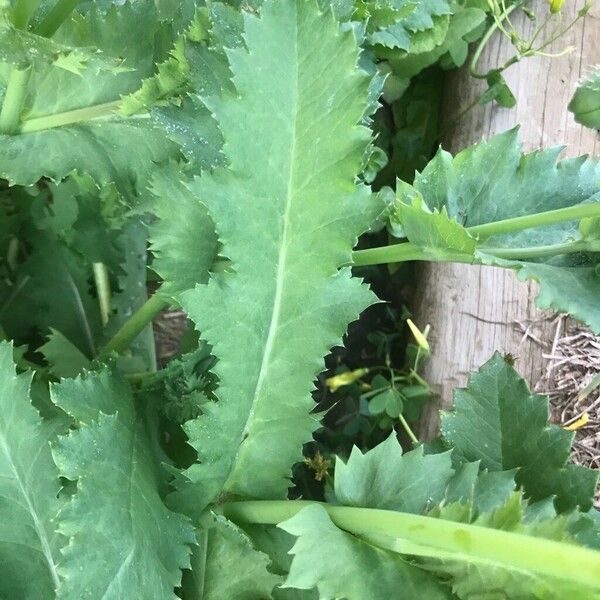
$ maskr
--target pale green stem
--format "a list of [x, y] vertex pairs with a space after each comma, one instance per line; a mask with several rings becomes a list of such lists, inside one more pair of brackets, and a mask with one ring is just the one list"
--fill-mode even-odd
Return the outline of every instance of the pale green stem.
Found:
[[410, 242], [386, 246], [355, 251], [352, 256], [352, 266], [366, 266], [380, 264], [414, 261], [456, 262], [467, 263], [474, 263], [474, 258], [472, 254], [460, 253], [444, 253], [434, 258], [415, 245]]
[[105, 326], [108, 322], [110, 314], [111, 292], [110, 281], [108, 271], [105, 265], [101, 262], [95, 262], [93, 265], [93, 271], [101, 318], [102, 325]]
[[16, 68], [12, 68], [10, 72], [8, 81], [0, 114], [0, 134], [11, 135], [17, 132], [19, 127], [22, 109], [26, 97], [30, 71], [29, 69], [20, 70]]
[[502, 248], [480, 247], [482, 253], [489, 254], [499, 258], [510, 260], [512, 259], [517, 260], [548, 257], [579, 252], [600, 252], [600, 243], [581, 240], [559, 244], [530, 247], [516, 248]]
[[11, 237], [9, 241], [6, 256], [6, 262], [9, 268], [13, 272], [15, 272], [17, 268], [19, 253], [19, 239], [16, 237]]
[[[482, 53], [492, 36], [499, 27], [499, 23], [495, 20], [493, 24], [488, 29], [480, 41], [474, 53], [469, 67], [470, 75], [479, 79], [485, 79], [489, 73], [478, 73], [476, 69], [478, 61], [479, 61]], [[509, 16], [511, 12], [520, 6], [520, 4], [514, 4], [506, 9], [506, 10], [500, 17], [501, 19]]]
[[195, 594], [195, 600], [203, 600], [205, 591], [206, 567], [206, 563], [209, 550], [208, 549], [208, 532], [204, 530], [198, 532], [197, 535], [198, 546], [196, 549], [197, 560], [192, 557], [192, 572], [195, 584], [194, 592]]
[[168, 299], [160, 294], [155, 293], [130, 317], [113, 337], [100, 352], [100, 358], [106, 357], [113, 352], [119, 353], [128, 348], [131, 343], [153, 319], [158, 313], [169, 305]]
[[27, 133], [54, 128], [107, 117], [117, 113], [121, 104], [121, 100], [110, 102], [64, 112], [25, 120], [21, 125], [19, 129], [19, 133]]
[[578, 220], [589, 217], [600, 217], [600, 202], [592, 202], [594, 203], [580, 204], [565, 208], [552, 210], [493, 222], [466, 228], [471, 235], [478, 236], [480, 240], [496, 235], [564, 222]]
[[[502, 220], [466, 228], [469, 233], [481, 241], [496, 235], [564, 222], [600, 217], [600, 202], [585, 204]], [[353, 265], [358, 266], [422, 260], [423, 261], [474, 263], [475, 259], [471, 254], [455, 252], [441, 253], [438, 257], [428, 254], [410, 242], [356, 251], [353, 254]], [[495, 255], [504, 258], [530, 258], [584, 251], [599, 251], [595, 243], [579, 241], [569, 243], [529, 248], [503, 249], [481, 247], [481, 251], [489, 254], [500, 253]]]
[[338, 527], [355, 535], [369, 536], [372, 541], [378, 536], [397, 538], [409, 544], [416, 544], [424, 555], [435, 557], [449, 552], [462, 560], [485, 561], [500, 567], [533, 573], [541, 576], [584, 584], [600, 588], [600, 552], [574, 545], [517, 533], [412, 514], [378, 509], [337, 506], [307, 501], [254, 501], [226, 503], [219, 508], [223, 514], [235, 522], [276, 525], [294, 516], [305, 507], [318, 504], [326, 510], [332, 520]]
[[420, 442], [410, 427], [403, 414], [399, 414], [399, 419], [402, 426], [409, 437], [411, 441], [415, 446], [420, 444]]
[[46, 37], [50, 37], [55, 33], [81, 0], [58, 0], [58, 1], [35, 30], [35, 34]]
[[12, 20], [15, 27], [22, 29], [26, 29], [31, 18], [42, 0], [15, 0], [12, 12]]

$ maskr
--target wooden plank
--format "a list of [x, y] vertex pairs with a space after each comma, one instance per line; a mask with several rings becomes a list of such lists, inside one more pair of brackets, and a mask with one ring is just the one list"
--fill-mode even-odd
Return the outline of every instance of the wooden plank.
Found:
[[[553, 315], [539, 311], [534, 304], [536, 284], [525, 285], [517, 281], [512, 272], [494, 268], [451, 264], [420, 264], [420, 278], [414, 305], [416, 320], [420, 328], [430, 322], [433, 356], [425, 367], [424, 376], [432, 384], [434, 396], [422, 419], [421, 434], [425, 440], [435, 436], [439, 425], [438, 410], [451, 406], [452, 389], [465, 384], [468, 373], [482, 364], [497, 350], [517, 357], [516, 367], [532, 385], [539, 380], [545, 366], [542, 354], [551, 346], [553, 331]], [[563, 144], [567, 146], [563, 156], [600, 153], [600, 138], [597, 132], [580, 127], [566, 108], [580, 78], [600, 62], [600, 7], [596, 6], [587, 17], [547, 50], [554, 53], [573, 45], [573, 53], [559, 58], [536, 57], [523, 60], [506, 71], [506, 78], [517, 99], [516, 109], [504, 109], [495, 105], [478, 106], [457, 120], [452, 130], [445, 133], [445, 147], [455, 152], [483, 138], [521, 124], [521, 137], [525, 150]], [[462, 70], [448, 76], [444, 122], [450, 122], [486, 88]], [[513, 54], [511, 42], [497, 33], [484, 52], [479, 65], [480, 72], [501, 64]], [[583, 3], [567, 2], [563, 10], [563, 23], [569, 23]], [[513, 21], [523, 32], [531, 32], [534, 25], [523, 16]], [[548, 11], [546, 2], [536, 1], [533, 5], [540, 16]]]

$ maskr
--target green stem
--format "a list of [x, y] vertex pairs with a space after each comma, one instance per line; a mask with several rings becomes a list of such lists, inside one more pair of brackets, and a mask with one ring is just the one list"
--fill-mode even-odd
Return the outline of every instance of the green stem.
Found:
[[103, 118], [110, 116], [117, 112], [121, 104], [120, 100], [110, 102], [87, 107], [64, 112], [25, 120], [21, 125], [19, 129], [19, 133], [27, 133], [54, 128], [86, 121]]
[[[552, 224], [589, 218], [600, 217], [600, 201], [528, 215], [498, 221], [466, 228], [469, 233], [481, 241], [493, 236]], [[475, 257], [466, 253], [446, 253], [434, 256], [425, 252], [410, 242], [356, 251], [353, 254], [353, 266], [359, 266], [412, 261], [427, 261], [473, 263]], [[563, 244], [533, 248], [502, 249], [494, 248], [480, 248], [484, 252], [504, 258], [531, 258], [583, 251], [598, 251], [594, 243], [579, 241]]]
[[81, 0], [58, 0], [58, 1], [35, 30], [35, 34], [46, 37], [50, 37], [55, 33]]
[[29, 68], [22, 70], [13, 68], [10, 72], [8, 81], [0, 114], [0, 134], [11, 135], [18, 131], [23, 106], [27, 92], [27, 87], [30, 72]]
[[541, 576], [575, 582], [600, 588], [600, 553], [583, 547], [527, 535], [418, 515], [385, 510], [330, 505], [306, 501], [252, 501], [227, 503], [221, 506], [223, 514], [235, 522], [276, 525], [294, 516], [305, 507], [318, 504], [326, 510], [332, 520], [338, 527], [355, 535], [368, 536], [373, 540], [382, 535], [418, 545], [424, 555], [434, 557], [449, 552], [463, 560], [485, 561], [500, 567], [534, 573]]
[[128, 348], [131, 343], [153, 319], [158, 313], [169, 305], [168, 299], [156, 292], [130, 317], [113, 337], [100, 352], [100, 357], [104, 358], [114, 351], [118, 353]]
[[[494, 33], [499, 27], [499, 23], [495, 20], [481, 39], [473, 55], [469, 68], [471, 77], [482, 79], [486, 79], [488, 73], [480, 73], [476, 71], [477, 64], [481, 57], [483, 51]], [[505, 12], [499, 17], [501, 19], [508, 17], [514, 10], [520, 6], [520, 2], [507, 8]]]
[[352, 254], [352, 266], [366, 266], [380, 264], [414, 261], [459, 262], [472, 264], [475, 261], [473, 255], [464, 253], [442, 253], [438, 256], [434, 257], [410, 242], [407, 242], [398, 244], [356, 251]]
[[420, 444], [420, 442], [410, 427], [403, 414], [399, 414], [399, 420], [403, 428], [413, 444], [416, 446]]
[[478, 236], [480, 240], [496, 235], [564, 222], [578, 220], [585, 218], [596, 217], [600, 217], [600, 202], [592, 202], [594, 203], [580, 204], [560, 209], [553, 210], [497, 221], [476, 226], [468, 227], [467, 230], [471, 235]]
[[100, 262], [95, 262], [93, 265], [93, 271], [101, 318], [102, 325], [105, 326], [108, 322], [110, 313], [111, 291], [109, 276], [106, 266]]
[[26, 29], [30, 20], [41, 1], [42, 0], [15, 0], [12, 13], [12, 20], [15, 27], [22, 29]]
[[519, 248], [495, 248], [481, 247], [480, 250], [484, 253], [492, 255], [499, 258], [519, 260], [534, 258], [541, 258], [579, 252], [600, 252], [600, 243], [581, 240], [558, 244]]

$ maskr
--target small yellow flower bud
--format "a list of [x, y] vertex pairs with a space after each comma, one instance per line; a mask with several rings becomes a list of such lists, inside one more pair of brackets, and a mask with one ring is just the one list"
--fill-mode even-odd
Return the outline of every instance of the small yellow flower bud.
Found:
[[325, 382], [330, 391], [333, 392], [337, 391], [339, 388], [353, 383], [368, 373], [368, 369], [364, 368], [354, 370], [342, 373], [326, 379]]
[[[421, 332], [412, 321], [411, 319], [407, 319], [407, 323], [413, 335], [418, 346], [423, 350], [429, 353], [430, 351], [430, 347], [428, 342], [426, 338], [427, 333]], [[428, 332], [428, 326], [425, 331]]]
[[550, 12], [553, 14], [559, 13], [563, 6], [565, 2], [565, 0], [547, 0], [547, 1], [550, 6]]

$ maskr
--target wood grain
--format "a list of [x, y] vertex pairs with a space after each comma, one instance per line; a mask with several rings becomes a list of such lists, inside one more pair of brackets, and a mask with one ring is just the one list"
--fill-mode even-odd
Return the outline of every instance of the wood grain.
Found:
[[[464, 385], [469, 372], [483, 364], [496, 351], [517, 356], [516, 368], [533, 385], [539, 380], [545, 367], [542, 353], [551, 346], [554, 329], [552, 323], [553, 315], [539, 311], [534, 304], [536, 285], [519, 283], [512, 272], [494, 268], [451, 264], [428, 264], [422, 263], [414, 308], [417, 324], [423, 328], [429, 322], [432, 326], [430, 338], [433, 354], [425, 368], [424, 376], [432, 385], [435, 400], [428, 406], [421, 423], [421, 437], [431, 439], [439, 428], [438, 410], [451, 406], [453, 388]], [[445, 147], [454, 153], [481, 139], [521, 124], [521, 138], [525, 150], [557, 145], [566, 145], [564, 156], [600, 153], [600, 138], [597, 132], [580, 127], [566, 108], [579, 80], [600, 61], [600, 6], [596, 8], [550, 48], [549, 52], [559, 52], [567, 46], [575, 48], [569, 55], [558, 58], [535, 57], [522, 60], [506, 72], [506, 79], [517, 99], [515, 109], [505, 109], [494, 105], [478, 106], [457, 120], [456, 116], [486, 88], [469, 76], [465, 68], [449, 75], [446, 87], [446, 102], [443, 121], [447, 123], [454, 119], [455, 127], [445, 133]], [[501, 64], [513, 54], [513, 49], [506, 37], [496, 34], [484, 52], [478, 69], [483, 71]], [[569, 23], [583, 3], [566, 2], [562, 20]], [[534, 25], [522, 16], [514, 19], [515, 25], [528, 34]], [[533, 5], [539, 15], [546, 14], [548, 4], [538, 0]]]

